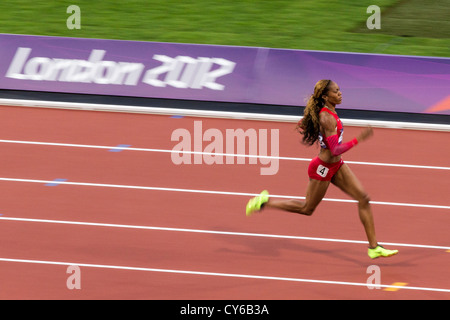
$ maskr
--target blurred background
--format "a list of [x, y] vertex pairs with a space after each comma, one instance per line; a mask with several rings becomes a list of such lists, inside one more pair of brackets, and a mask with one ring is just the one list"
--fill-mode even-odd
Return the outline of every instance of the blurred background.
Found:
[[[209, 50], [219, 50], [222, 58], [238, 61], [239, 70], [254, 68], [243, 75], [234, 70], [233, 77], [221, 77], [220, 82], [227, 86], [227, 90], [180, 90], [142, 85], [127, 87], [126, 94], [117, 92], [116, 87], [96, 85], [84, 86], [79, 83], [64, 90], [64, 82], [32, 81], [18, 81], [5, 77], [0, 85], [2, 98], [45, 100], [60, 100], [76, 102], [166, 107], [172, 98], [178, 100], [174, 103], [178, 108], [274, 113], [298, 116], [317, 78], [338, 78], [348, 97], [341, 107], [343, 117], [417, 121], [450, 124], [450, 90], [448, 90], [450, 58], [450, 0], [288, 0], [138, 0], [122, 1], [116, 0], [96, 1], [80, 0], [62, 1], [2, 0], [0, 4], [0, 33], [60, 37], [69, 38], [66, 47], [59, 48], [59, 55], [87, 57], [91, 49], [86, 45], [70, 44], [70, 38], [141, 41], [154, 46], [157, 54], [166, 51], [160, 46], [169, 43], [213, 45]], [[2, 42], [0, 53], [3, 57], [5, 74], [17, 46], [25, 46], [25, 42], [18, 40], [17, 44]], [[108, 53], [108, 59], [118, 60], [138, 53], [123, 44], [119, 46], [113, 44]], [[262, 51], [258, 55], [243, 61], [245, 55], [238, 53], [232, 58], [227, 58], [222, 45]], [[72, 5], [79, 7], [79, 28], [69, 28], [69, 21], [75, 12], [68, 9]], [[265, 48], [269, 50], [292, 49], [298, 53], [279, 52], [272, 60], [261, 63], [268, 55]], [[147, 70], [156, 67], [148, 52], [136, 61], [145, 61]], [[47, 46], [48, 53], [38, 53], [33, 47], [33, 54], [48, 56], [57, 48], [52, 44]], [[231, 94], [241, 90], [248, 90], [238, 99], [231, 99]], [[182, 50], [173, 55], [193, 55]], [[329, 56], [323, 55], [324, 51], [334, 53]], [[377, 28], [368, 27], [374, 23], [378, 23]], [[254, 78], [264, 72], [266, 77]], [[261, 84], [265, 84], [265, 89], [258, 89]], [[238, 82], [245, 78], [248, 82]], [[207, 95], [199, 97], [198, 93]]]
[[[127, 1], [115, 0], [98, 1], [84, 0], [80, 1], [2, 0], [0, 4], [0, 33], [6, 33], [74, 37], [188, 43], [316, 50], [450, 57], [450, 0], [348, 0], [344, 1], [330, 0], [134, 0]], [[81, 29], [69, 30], [66, 26], [66, 21], [69, 15], [66, 10], [69, 5], [78, 5], [81, 10]], [[366, 9], [371, 5], [377, 5], [381, 10], [381, 29], [367, 29], [366, 22], [370, 15]]]

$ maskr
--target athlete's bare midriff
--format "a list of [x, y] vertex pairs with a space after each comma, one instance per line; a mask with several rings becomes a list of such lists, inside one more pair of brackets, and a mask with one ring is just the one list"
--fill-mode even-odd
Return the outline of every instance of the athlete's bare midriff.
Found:
[[321, 148], [321, 149], [318, 156], [323, 161], [327, 163], [334, 163], [340, 161], [341, 157], [341, 155], [335, 156], [334, 157], [329, 149], [327, 149]]

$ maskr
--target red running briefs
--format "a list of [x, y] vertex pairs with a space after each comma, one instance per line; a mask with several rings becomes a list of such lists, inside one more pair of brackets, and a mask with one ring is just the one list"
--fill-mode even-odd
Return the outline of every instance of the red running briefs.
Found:
[[341, 159], [337, 162], [333, 163], [329, 163], [323, 162], [319, 157], [315, 157], [310, 163], [308, 169], [308, 174], [310, 178], [322, 181], [331, 181], [332, 178], [344, 163], [345, 162]]

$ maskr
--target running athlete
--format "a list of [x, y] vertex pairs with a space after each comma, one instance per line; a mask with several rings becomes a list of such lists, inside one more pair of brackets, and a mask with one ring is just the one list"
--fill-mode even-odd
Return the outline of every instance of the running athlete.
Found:
[[323, 198], [331, 182], [358, 202], [358, 210], [360, 219], [364, 227], [369, 243], [368, 254], [370, 258], [387, 257], [397, 254], [399, 250], [388, 250], [377, 243], [373, 218], [369, 197], [359, 181], [354, 174], [341, 158], [341, 154], [352, 148], [356, 145], [366, 140], [373, 135], [373, 131], [370, 127], [363, 130], [358, 137], [343, 143], [343, 126], [336, 112], [336, 106], [342, 102], [342, 94], [338, 85], [330, 80], [321, 80], [316, 83], [313, 94], [307, 103], [303, 118], [298, 124], [297, 129], [303, 136], [303, 144], [311, 145], [318, 141], [321, 147], [319, 155], [310, 162], [308, 170], [309, 180], [305, 201], [294, 200], [274, 200], [269, 197], [269, 193], [266, 189], [258, 196], [249, 201], [246, 208], [246, 215], [248, 216], [265, 208], [274, 208], [286, 211], [311, 216]]

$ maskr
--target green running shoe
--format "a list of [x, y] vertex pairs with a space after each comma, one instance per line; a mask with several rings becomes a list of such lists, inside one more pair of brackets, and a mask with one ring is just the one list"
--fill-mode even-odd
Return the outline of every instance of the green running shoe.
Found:
[[246, 208], [246, 216], [250, 216], [256, 211], [257, 211], [261, 210], [261, 206], [269, 200], [269, 194], [267, 190], [265, 190], [260, 193], [260, 195], [253, 198], [248, 201]]
[[383, 247], [379, 245], [377, 247], [373, 249], [369, 248], [368, 250], [368, 254], [370, 258], [374, 259], [380, 257], [389, 257], [397, 254], [398, 252], [398, 250], [388, 250]]

